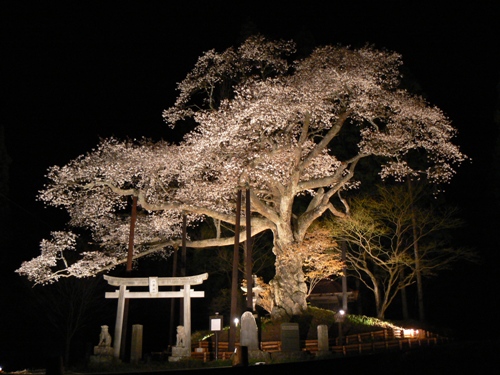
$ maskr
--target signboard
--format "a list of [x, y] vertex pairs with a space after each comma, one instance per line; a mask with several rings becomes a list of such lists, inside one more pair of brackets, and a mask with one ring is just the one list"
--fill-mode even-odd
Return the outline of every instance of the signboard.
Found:
[[157, 294], [158, 294], [158, 277], [149, 277], [149, 292], [154, 295]]
[[210, 316], [210, 330], [215, 332], [222, 331], [223, 327], [223, 316], [222, 316], [217, 313], [215, 314], [217, 315]]

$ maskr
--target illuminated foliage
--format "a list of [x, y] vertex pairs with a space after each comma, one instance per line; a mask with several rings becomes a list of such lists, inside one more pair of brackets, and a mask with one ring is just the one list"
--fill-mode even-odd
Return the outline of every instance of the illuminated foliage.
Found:
[[[237, 48], [230, 48], [223, 52], [209, 51], [200, 57], [194, 68], [178, 86], [179, 96], [175, 104], [164, 112], [165, 122], [180, 130], [185, 123], [196, 124], [179, 145], [164, 142], [103, 140], [96, 149], [60, 167], [56, 165], [48, 170], [48, 183], [40, 193], [40, 199], [49, 205], [65, 209], [70, 215], [70, 226], [89, 229], [104, 258], [93, 255], [103, 270], [125, 263], [128, 232], [128, 207], [131, 196], [137, 196], [140, 210], [137, 223], [135, 258], [166, 250], [179, 245], [182, 213], [188, 214], [188, 226], [210, 217], [230, 225], [235, 223], [235, 193], [238, 188], [251, 188], [252, 235], [268, 230], [273, 232], [276, 275], [270, 283], [274, 304], [273, 317], [297, 315], [306, 309], [307, 286], [304, 279], [302, 257], [289, 254], [292, 245], [302, 242], [309, 227], [327, 211], [340, 216], [344, 215], [342, 204], [338, 205], [338, 192], [358, 186], [354, 172], [360, 159], [377, 155], [381, 161], [380, 177], [424, 174], [433, 182], [447, 182], [465, 157], [452, 142], [456, 131], [443, 113], [420, 98], [399, 89], [401, 58], [399, 54], [367, 47], [356, 49], [334, 46], [319, 47], [307, 58], [293, 61], [294, 43], [284, 41], [270, 41], [254, 35]], [[26, 262], [19, 271], [37, 283], [49, 282], [63, 276], [83, 276], [92, 265], [88, 259], [77, 260], [68, 267], [47, 273], [36, 260]], [[187, 246], [199, 248], [232, 245], [233, 237], [187, 241]], [[413, 149], [425, 153], [428, 164], [425, 169], [415, 169], [402, 158]], [[304, 209], [295, 211], [297, 197], [307, 202]], [[347, 150], [337, 145], [348, 140], [352, 143]], [[246, 240], [244, 230], [239, 241]]]
[[307, 295], [308, 297], [314, 288], [321, 280], [330, 278], [335, 275], [341, 275], [343, 264], [341, 261], [341, 255], [337, 244], [331, 236], [331, 232], [327, 226], [314, 223], [309, 229], [302, 242], [292, 244], [288, 253], [282, 258], [286, 259], [288, 254], [299, 254], [302, 261], [305, 280], [308, 286]]
[[[274, 305], [274, 303], [270, 285], [265, 282], [262, 277], [254, 277], [254, 285], [252, 289], [254, 296], [255, 300], [255, 304], [261, 307], [269, 313], [272, 313]], [[242, 279], [241, 287], [244, 291], [246, 295], [247, 292], [247, 284], [246, 279]]]

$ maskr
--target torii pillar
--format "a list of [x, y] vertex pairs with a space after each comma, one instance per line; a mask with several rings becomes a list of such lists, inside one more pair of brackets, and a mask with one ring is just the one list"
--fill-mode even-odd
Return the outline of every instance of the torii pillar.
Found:
[[[128, 298], [184, 298], [184, 327], [186, 335], [185, 342], [185, 347], [189, 348], [189, 354], [191, 351], [191, 298], [197, 298], [204, 297], [204, 292], [191, 290], [191, 285], [201, 285], [208, 277], [208, 273], [198, 275], [183, 277], [160, 277], [128, 278], [122, 278], [104, 275], [104, 279], [111, 285], [120, 287], [115, 292], [105, 292], [105, 298], [117, 298], [118, 302], [114, 338], [114, 356], [117, 360], [120, 354], [121, 340], [123, 327], [123, 323], [125, 300]], [[127, 289], [127, 286], [132, 287], [149, 286], [149, 292], [132, 292]], [[184, 286], [178, 291], [159, 291], [159, 286]]]

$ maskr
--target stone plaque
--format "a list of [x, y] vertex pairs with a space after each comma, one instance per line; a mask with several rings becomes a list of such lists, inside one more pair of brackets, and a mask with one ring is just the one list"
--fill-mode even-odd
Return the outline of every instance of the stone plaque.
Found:
[[300, 351], [300, 344], [299, 327], [298, 323], [281, 323], [281, 344], [282, 352], [291, 352]]

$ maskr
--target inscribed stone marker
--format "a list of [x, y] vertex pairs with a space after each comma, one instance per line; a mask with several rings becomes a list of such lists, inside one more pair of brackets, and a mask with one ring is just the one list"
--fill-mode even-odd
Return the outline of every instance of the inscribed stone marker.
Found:
[[327, 325], [326, 325], [318, 325], [317, 329], [318, 339], [318, 351], [321, 353], [330, 351], [329, 350], [328, 327]]
[[132, 326], [132, 331], [131, 354], [131, 363], [138, 363], [142, 358], [143, 331], [143, 326], [138, 324]]
[[258, 339], [258, 330], [255, 318], [251, 312], [248, 311], [242, 314], [241, 321], [240, 342], [241, 346], [246, 346], [250, 352], [252, 350], [259, 350]]
[[282, 352], [289, 352], [300, 351], [300, 346], [299, 327], [298, 323], [281, 323], [281, 346]]

